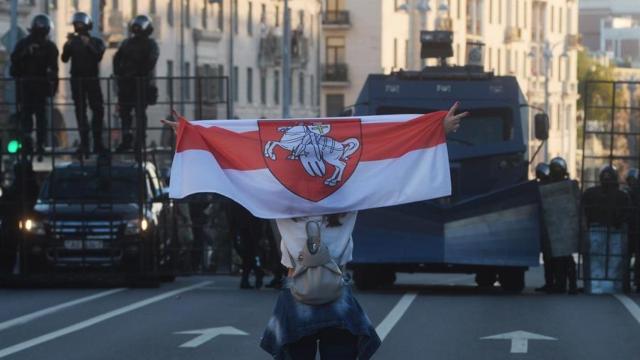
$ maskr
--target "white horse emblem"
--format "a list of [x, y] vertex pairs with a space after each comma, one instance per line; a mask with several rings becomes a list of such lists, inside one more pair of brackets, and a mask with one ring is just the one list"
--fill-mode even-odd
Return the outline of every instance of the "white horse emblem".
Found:
[[287, 158], [291, 160], [299, 160], [307, 173], [311, 176], [325, 176], [326, 171], [325, 162], [335, 167], [334, 174], [323, 182], [329, 186], [334, 186], [342, 180], [343, 173], [346, 166], [346, 162], [352, 154], [356, 152], [360, 146], [360, 142], [355, 138], [349, 138], [341, 142], [327, 136], [331, 129], [331, 125], [326, 124], [312, 125], [304, 125], [300, 124], [295, 126], [279, 127], [278, 131], [284, 134], [279, 141], [268, 141], [265, 146], [264, 151], [264, 156], [272, 160], [276, 160], [275, 147], [279, 146], [291, 153]]

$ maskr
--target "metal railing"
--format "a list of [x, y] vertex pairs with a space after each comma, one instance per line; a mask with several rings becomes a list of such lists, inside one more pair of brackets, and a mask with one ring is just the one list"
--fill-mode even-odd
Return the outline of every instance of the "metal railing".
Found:
[[330, 10], [323, 12], [322, 23], [325, 25], [350, 25], [350, 15], [349, 11], [345, 10]]
[[322, 75], [322, 81], [329, 82], [345, 82], [349, 81], [348, 74], [348, 68], [347, 64], [341, 63], [335, 63], [333, 64], [323, 64]]

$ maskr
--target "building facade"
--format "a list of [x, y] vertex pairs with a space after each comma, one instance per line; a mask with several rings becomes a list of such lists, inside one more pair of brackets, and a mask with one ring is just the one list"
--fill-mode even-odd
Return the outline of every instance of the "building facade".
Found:
[[585, 47], [594, 52], [601, 50], [601, 37], [603, 21], [610, 17], [628, 17], [640, 21], [640, 7], [637, 0], [579, 0], [579, 31], [582, 36], [582, 43]]
[[[467, 43], [480, 42], [484, 44], [484, 68], [498, 75], [512, 75], [516, 77], [530, 105], [547, 111], [550, 118], [550, 137], [546, 146], [535, 161], [546, 161], [557, 155], [566, 158], [572, 175], [575, 175], [577, 138], [576, 122], [577, 82], [578, 2], [574, 0], [413, 0], [402, 1], [325, 0], [323, 25], [325, 42], [322, 58], [324, 65], [322, 88], [322, 112], [327, 115], [336, 115], [342, 107], [353, 104], [368, 73], [385, 73], [402, 68], [416, 71], [425, 63], [420, 60], [419, 30], [453, 30], [453, 58], [449, 59], [449, 64], [466, 65]], [[530, 155], [540, 143], [534, 139], [530, 139]], [[545, 93], [545, 83], [549, 89]]]
[[[159, 93], [158, 104], [148, 108], [149, 127], [160, 126], [159, 120], [168, 116], [172, 107], [191, 118], [226, 118], [228, 109], [232, 111], [229, 118], [277, 118], [282, 116], [282, 40], [284, 20], [284, 0], [135, 0], [129, 1], [21, 0], [19, 26], [26, 30], [33, 14], [48, 12], [56, 26], [50, 38], [61, 48], [73, 28], [70, 22], [73, 12], [82, 11], [92, 14], [92, 2], [101, 3], [100, 16], [94, 22], [108, 47], [100, 67], [102, 77], [112, 76], [112, 58], [119, 45], [127, 36], [127, 24], [138, 14], [148, 14], [153, 20], [154, 31], [152, 36], [159, 44], [160, 54], [155, 73]], [[319, 0], [290, 1], [289, 10], [291, 21], [291, 83], [293, 96], [290, 105], [290, 115], [297, 117], [319, 116], [319, 57], [321, 4]], [[60, 107], [64, 126], [75, 127], [75, 121], [72, 106]], [[56, 103], [71, 103], [71, 98], [68, 86], [61, 85]], [[9, 2], [0, 4], [0, 31], [8, 28], [9, 19], [5, 20]], [[230, 81], [196, 81], [195, 76], [215, 77], [228, 76]], [[104, 112], [112, 118], [112, 126], [119, 124], [115, 104], [111, 104], [111, 111]], [[60, 63], [60, 77], [69, 77], [69, 65]], [[203, 96], [212, 105], [199, 106], [195, 103]], [[149, 138], [159, 141], [162, 136], [156, 133], [148, 133]], [[113, 89], [103, 84], [105, 96], [109, 90], [114, 103]], [[174, 77], [192, 78], [187, 80], [168, 80]], [[232, 100], [232, 106], [227, 109], [226, 99]], [[76, 134], [71, 134], [70, 142], [74, 141]]]

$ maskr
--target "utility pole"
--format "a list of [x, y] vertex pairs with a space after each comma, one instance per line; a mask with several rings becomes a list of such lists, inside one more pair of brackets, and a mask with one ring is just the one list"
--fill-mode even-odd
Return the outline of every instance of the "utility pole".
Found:
[[234, 4], [236, 0], [230, 0], [230, 18], [229, 25], [230, 23], [229, 36], [229, 48], [228, 52], [229, 62], [228, 76], [229, 86], [227, 87], [229, 90], [229, 94], [227, 94], [227, 109], [229, 117], [232, 118], [235, 116], [234, 111], [234, 104], [235, 84], [236, 78], [235, 80], [234, 67], [234, 35], [235, 25], [234, 16], [237, 9], [235, 9]]
[[[5, 67], [5, 77], [9, 77], [9, 72], [11, 60], [11, 56], [10, 55], [13, 51], [16, 45], [17, 41], [18, 32], [17, 17], [18, 0], [11, 0], [10, 16], [10, 24], [9, 45], [7, 49], [7, 54], [10, 56], [7, 56], [9, 65]], [[16, 98], [16, 88], [14, 82], [14, 86], [7, 87], [6, 94], [7, 101], [15, 104], [11, 107], [15, 113], [17, 111]]]
[[284, 0], [284, 16], [283, 47], [282, 75], [283, 87], [283, 92], [282, 115], [283, 118], [290, 118], [291, 89], [290, 50], [290, 43], [291, 45], [290, 36], [291, 28], [290, 13], [288, 4], [289, 0]]
[[185, 12], [185, 0], [180, 0], [180, 41], [179, 45], [180, 71], [180, 77], [181, 75], [180, 84], [180, 113], [185, 115], [185, 98], [186, 82], [185, 75], [186, 71], [185, 66], [185, 20], [186, 17]]
[[[92, 31], [92, 35], [95, 37], [101, 38], [100, 23], [101, 4], [101, 0], [92, 0], [91, 16], [94, 24]], [[46, 11], [48, 14], [48, 1], [46, 1], [47, 10]]]

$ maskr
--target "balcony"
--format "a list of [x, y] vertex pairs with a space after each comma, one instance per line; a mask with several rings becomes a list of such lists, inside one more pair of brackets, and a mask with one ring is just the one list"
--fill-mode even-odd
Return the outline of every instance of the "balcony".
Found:
[[351, 27], [349, 11], [343, 10], [337, 10], [333, 11], [325, 11], [323, 14], [322, 23], [325, 28], [334, 29], [346, 29]]
[[511, 26], [510, 26], [506, 28], [505, 34], [505, 38], [504, 42], [508, 44], [521, 41], [523, 38], [523, 32], [522, 28]]
[[347, 64], [341, 63], [335, 63], [333, 64], [323, 64], [322, 75], [322, 82], [323, 86], [345, 86], [349, 84], [348, 72], [348, 68]]

